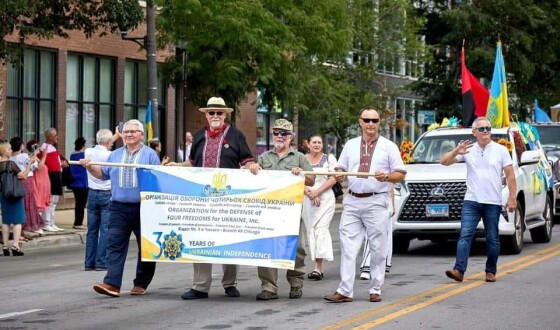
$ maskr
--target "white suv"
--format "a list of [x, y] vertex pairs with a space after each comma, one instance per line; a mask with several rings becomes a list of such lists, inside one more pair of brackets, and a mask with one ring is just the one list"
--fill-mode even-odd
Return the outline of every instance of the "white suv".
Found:
[[[410, 156], [411, 160], [407, 165], [406, 181], [395, 186], [395, 205], [397, 212], [392, 218], [393, 226], [393, 246], [396, 253], [406, 252], [412, 239], [427, 239], [437, 242], [459, 238], [462, 205], [466, 189], [466, 164], [458, 163], [446, 167], [439, 163], [442, 155], [456, 146], [459, 141], [469, 139], [475, 142], [471, 129], [453, 128], [440, 128], [424, 133], [415, 144]], [[502, 211], [499, 224], [499, 230], [502, 252], [516, 254], [522, 251], [524, 233], [526, 229], [530, 230], [532, 240], [536, 243], [547, 243], [551, 240], [553, 222], [551, 213], [553, 190], [544, 188], [553, 174], [538, 140], [532, 150], [527, 150], [527, 146], [520, 143], [520, 132], [514, 127], [491, 130], [493, 140], [504, 139], [510, 143], [514, 171], [517, 184], [517, 208], [515, 212]], [[508, 191], [505, 181], [505, 176], [502, 176], [502, 197], [504, 206], [508, 196]], [[484, 237], [482, 220], [477, 227], [476, 237]]]

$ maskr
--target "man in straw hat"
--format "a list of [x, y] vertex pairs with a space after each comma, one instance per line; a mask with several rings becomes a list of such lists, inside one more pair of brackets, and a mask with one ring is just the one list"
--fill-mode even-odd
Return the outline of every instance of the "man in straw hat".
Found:
[[[234, 110], [226, 106], [224, 100], [218, 97], [211, 97], [207, 103], [207, 107], [198, 109], [206, 116], [207, 125], [194, 133], [191, 149], [186, 161], [178, 164], [173, 163], [169, 165], [179, 165], [212, 168], [230, 168], [235, 169], [252, 164], [254, 160], [244, 135], [239, 130], [225, 122], [226, 116]], [[212, 280], [212, 264], [200, 263], [193, 263], [193, 287], [180, 297], [185, 300], [208, 298], [208, 294]], [[238, 265], [222, 265], [223, 273], [222, 284], [228, 297], [239, 297], [241, 293], [236, 289], [237, 281]]]
[[[260, 155], [256, 164], [249, 165], [249, 168], [253, 174], [257, 174], [260, 169], [269, 170], [285, 170], [291, 168], [291, 172], [295, 175], [299, 175], [303, 171], [313, 172], [312, 166], [305, 155], [290, 146], [293, 139], [293, 127], [292, 123], [285, 119], [279, 119], [274, 122], [273, 130], [274, 148]], [[289, 299], [299, 299], [302, 295], [303, 278], [305, 273], [305, 265], [304, 261], [306, 256], [304, 238], [305, 240], [304, 225], [300, 219], [300, 226], [298, 244], [294, 270], [288, 270], [286, 276], [291, 287], [289, 295]], [[278, 287], [277, 283], [278, 273], [278, 269], [274, 268], [258, 267], [258, 275], [262, 283], [261, 286], [262, 291], [256, 296], [256, 300], [265, 300], [278, 299]], [[309, 186], [313, 186], [315, 179], [314, 175], [305, 175], [305, 185]]]
[[[109, 207], [109, 213], [106, 261], [107, 273], [102, 283], [95, 284], [93, 288], [96, 292], [113, 297], [119, 297], [122, 280], [131, 232], [135, 234], [138, 246], [138, 255], [136, 271], [136, 277], [133, 282], [134, 286], [131, 291], [131, 295], [144, 295], [153, 278], [156, 266], [156, 262], [145, 262], [141, 261], [140, 193], [140, 189], [135, 167], [99, 166], [90, 164], [91, 159], [85, 158], [79, 161], [95, 178], [111, 181], [111, 201]], [[144, 144], [144, 126], [140, 121], [133, 119], [125, 123], [121, 134], [125, 145], [112, 152], [106, 162], [115, 163], [160, 165], [160, 161], [155, 151]]]
[[[347, 141], [340, 156], [336, 170], [340, 171], [374, 173], [374, 176], [348, 176], [348, 192], [343, 201], [344, 206], [340, 222], [341, 264], [341, 280], [337, 289], [334, 293], [323, 297], [329, 302], [340, 303], [353, 301], [353, 290], [356, 268], [356, 260], [365, 236], [368, 241], [371, 254], [371, 276], [369, 288], [369, 302], [381, 302], [381, 288], [384, 282], [387, 251], [388, 228], [392, 207], [391, 195], [390, 191], [392, 183], [400, 182], [404, 180], [406, 172], [399, 150], [395, 143], [379, 135], [380, 119], [379, 113], [371, 108], [365, 108], [360, 111], [359, 124], [363, 135]], [[340, 182], [344, 179], [340, 174], [336, 179]]]

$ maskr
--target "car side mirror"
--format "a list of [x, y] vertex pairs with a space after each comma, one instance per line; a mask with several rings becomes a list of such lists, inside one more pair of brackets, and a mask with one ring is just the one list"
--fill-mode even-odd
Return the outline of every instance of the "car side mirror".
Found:
[[521, 156], [520, 165], [524, 165], [535, 164], [539, 162], [540, 160], [540, 155], [539, 151], [535, 150], [527, 150], [529, 151], [524, 151]]

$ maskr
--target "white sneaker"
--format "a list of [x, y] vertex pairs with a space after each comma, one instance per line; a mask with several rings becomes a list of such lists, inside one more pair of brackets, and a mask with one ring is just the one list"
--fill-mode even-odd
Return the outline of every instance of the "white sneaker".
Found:
[[33, 231], [33, 233], [40, 234], [40, 235], [44, 234], [44, 233], [43, 229], [39, 229], [35, 231]]
[[360, 279], [363, 280], [370, 280], [371, 278], [370, 273], [368, 272], [362, 272], [360, 275]]
[[50, 232], [54, 232], [59, 231], [53, 227], [55, 226], [49, 225], [46, 226], [45, 226], [41, 229], [44, 231]]
[[55, 225], [52, 225], [52, 226], [55, 230], [56, 231], [64, 231], [64, 229], [60, 228]]

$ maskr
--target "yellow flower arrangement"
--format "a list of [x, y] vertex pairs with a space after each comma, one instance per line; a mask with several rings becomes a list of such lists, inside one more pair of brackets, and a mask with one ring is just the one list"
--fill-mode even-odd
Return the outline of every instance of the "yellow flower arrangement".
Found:
[[501, 138], [496, 141], [496, 142], [501, 145], [505, 146], [509, 152], [512, 152], [513, 150], [513, 143], [508, 140], [504, 138]]
[[400, 145], [401, 157], [403, 161], [403, 163], [408, 164], [412, 159], [411, 155], [410, 154], [412, 150], [413, 146], [413, 144], [411, 141], [407, 140], [403, 140]]

